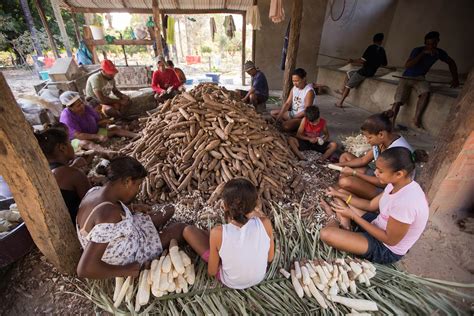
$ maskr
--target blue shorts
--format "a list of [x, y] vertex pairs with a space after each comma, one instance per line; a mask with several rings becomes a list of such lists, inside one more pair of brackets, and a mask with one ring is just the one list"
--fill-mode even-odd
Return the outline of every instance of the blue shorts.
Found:
[[[356, 226], [355, 231], [357, 232], [361, 232], [368, 241], [368, 249], [366, 254], [359, 256], [373, 262], [381, 264], [388, 264], [396, 262], [400, 260], [404, 256], [395, 254], [381, 242], [368, 233], [362, 228], [360, 226]], [[367, 212], [361, 217], [370, 223], [379, 215], [371, 212]]]

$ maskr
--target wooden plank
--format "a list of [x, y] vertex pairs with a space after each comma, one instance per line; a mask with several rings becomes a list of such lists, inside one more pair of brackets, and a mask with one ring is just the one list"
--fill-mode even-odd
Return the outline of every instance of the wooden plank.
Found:
[[103, 45], [153, 45], [154, 41], [155, 40], [149, 40], [145, 39], [141, 40], [135, 39], [137, 40], [130, 40], [124, 39], [122, 40], [118, 39], [114, 40], [114, 42], [110, 44], [105, 41], [107, 40], [105, 40], [84, 39], [84, 42], [88, 45], [92, 45], [96, 46]]
[[155, 22], [154, 30], [156, 42], [156, 52], [157, 56], [159, 56], [163, 54], [163, 48], [161, 40], [161, 30], [160, 11], [158, 5], [158, 0], [152, 0], [152, 9], [154, 24]]
[[245, 52], [246, 48], [246, 14], [242, 14], [242, 19], [243, 23], [242, 28], [242, 52], [241, 69], [242, 81], [242, 85], [245, 85], [245, 73], [244, 66], [246, 59], [245, 61], [246, 56]]
[[[79, 7], [71, 7], [71, 12], [80, 13], [120, 13], [143, 14], [152, 14], [154, 10], [146, 8], [101, 8]], [[227, 14], [243, 14], [246, 12], [242, 10], [218, 9], [160, 9], [160, 12], [164, 14]]]
[[59, 0], [50, 0], [54, 15], [59, 28], [63, 44], [64, 44], [68, 57], [72, 57], [72, 51], [70, 42], [68, 37], [63, 18], [61, 14], [61, 10], [59, 6]]
[[43, 7], [40, 1], [38, 0], [34, 0], [34, 3], [36, 7], [44, 28], [46, 31], [48, 39], [49, 42], [53, 53], [55, 58], [60, 58], [60, 56], [51, 31], [46, 19]]
[[0, 73], [0, 94], [3, 100], [0, 104], [0, 169], [4, 178], [8, 184], [18, 206], [21, 215], [35, 243], [40, 250], [55, 267], [63, 273], [74, 274], [80, 255], [80, 247], [76, 232], [58, 186], [49, 168], [46, 160], [33, 134], [32, 129], [25, 119], [2, 73]]
[[303, 3], [303, 0], [294, 0], [293, 3], [291, 20], [288, 46], [286, 59], [285, 63], [284, 80], [283, 88], [282, 93], [283, 102], [285, 102], [289, 94], [292, 87], [292, 80], [291, 75], [294, 70], [296, 65], [301, 27]]

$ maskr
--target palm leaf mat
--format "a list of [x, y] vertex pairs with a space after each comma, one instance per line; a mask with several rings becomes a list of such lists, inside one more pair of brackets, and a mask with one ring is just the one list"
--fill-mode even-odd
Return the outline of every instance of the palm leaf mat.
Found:
[[[293, 315], [344, 315], [351, 311], [345, 306], [328, 302], [330, 308], [322, 310], [315, 299], [305, 297], [301, 299], [296, 295], [290, 280], [281, 277], [278, 271], [281, 267], [289, 268], [290, 263], [299, 258], [321, 258], [327, 260], [344, 257], [344, 254], [319, 241], [319, 230], [322, 224], [310, 223], [301, 219], [301, 209], [297, 206], [290, 212], [275, 204], [272, 210], [273, 214], [276, 245], [275, 259], [268, 269], [265, 280], [257, 286], [244, 290], [233, 290], [222, 286], [207, 276], [207, 265], [197, 258], [193, 261], [196, 267], [196, 282], [187, 294], [173, 294], [158, 298], [151, 296], [149, 305], [141, 308], [140, 313], [135, 313], [133, 303], [124, 303], [117, 309], [113, 305], [114, 280], [84, 280], [78, 287], [80, 293], [70, 293], [86, 297], [103, 310], [118, 315], [244, 315], [253, 314], [272, 315], [276, 314]], [[344, 294], [344, 296], [376, 301], [379, 308], [377, 314], [390, 315], [468, 315], [459, 306], [466, 306], [474, 301], [474, 296], [462, 292], [474, 288], [474, 284], [462, 284], [418, 277], [399, 270], [393, 266], [376, 265], [377, 272], [369, 287], [359, 284], [357, 295]], [[135, 294], [138, 289], [135, 284]]]

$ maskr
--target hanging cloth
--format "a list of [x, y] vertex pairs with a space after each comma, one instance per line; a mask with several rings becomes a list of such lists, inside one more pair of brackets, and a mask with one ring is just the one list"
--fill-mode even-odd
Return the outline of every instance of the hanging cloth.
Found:
[[248, 11], [247, 9], [246, 18], [247, 24], [250, 24], [252, 28], [252, 30], [260, 30], [262, 25], [258, 8], [257, 4], [253, 6], [249, 7]]
[[285, 69], [285, 67], [287, 52], [289, 42], [289, 38], [290, 28], [291, 19], [289, 20], [284, 39], [284, 44], [282, 50], [281, 69], [283, 72]]
[[81, 40], [79, 48], [76, 54], [76, 58], [78, 62], [79, 65], [90, 65], [94, 63], [92, 61], [93, 57], [91, 53], [85, 44], [85, 42]]
[[164, 15], [162, 21], [161, 20], [162, 24], [162, 29], [164, 30], [166, 29], [167, 31], [168, 27], [168, 17], [169, 17], [168, 15]]
[[210, 19], [210, 29], [212, 40], [213, 42], [215, 38], [215, 34], [217, 31], [216, 23], [214, 18], [212, 16]]
[[167, 44], [172, 45], [176, 44], [175, 43], [175, 18], [171, 16], [168, 16], [167, 23], [167, 38], [166, 40]]
[[278, 23], [282, 22], [285, 18], [285, 14], [282, 2], [282, 0], [271, 0], [269, 13], [269, 17], [272, 21], [274, 23]]
[[232, 15], [229, 15], [225, 17], [224, 24], [225, 32], [228, 37], [232, 39], [235, 35], [236, 28], [235, 25]]

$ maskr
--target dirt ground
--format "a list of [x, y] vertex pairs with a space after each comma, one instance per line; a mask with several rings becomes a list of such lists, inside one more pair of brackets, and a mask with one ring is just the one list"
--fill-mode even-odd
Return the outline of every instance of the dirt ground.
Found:
[[33, 72], [28, 70], [19, 69], [17, 70], [12, 70], [2, 71], [2, 72], [6, 79], [14, 95], [17, 96], [20, 94], [35, 94], [35, 90], [33, 86], [41, 83], [43, 81], [36, 77]]
[[[12, 265], [0, 269], [0, 296], [1, 300], [0, 315], [64, 314], [71, 314], [71, 310], [76, 314], [92, 314], [96, 309], [90, 301], [70, 292], [78, 293], [76, 286], [82, 284], [78, 278], [62, 276], [48, 263], [38, 250], [35, 250]], [[408, 272], [427, 277], [465, 283], [474, 282], [473, 257], [473, 235], [461, 232], [457, 226], [453, 224], [447, 225], [431, 220], [423, 236], [400, 263]], [[368, 112], [357, 108], [347, 108], [344, 113], [334, 108], [334, 98], [327, 96], [319, 96], [319, 104], [322, 115], [329, 123], [329, 128], [333, 139], [338, 141], [344, 136], [357, 132], [364, 118], [368, 116]], [[22, 93], [35, 93], [31, 85], [41, 82], [31, 72], [20, 70], [3, 72], [15, 95]], [[434, 147], [434, 139], [428, 135], [423, 135], [409, 130], [405, 135], [411, 143], [420, 143], [427, 152]], [[318, 176], [319, 168], [314, 162], [315, 158], [311, 156], [309, 161], [303, 164], [307, 178]], [[320, 195], [322, 190], [321, 182], [319, 182], [306, 189], [312, 194]]]

